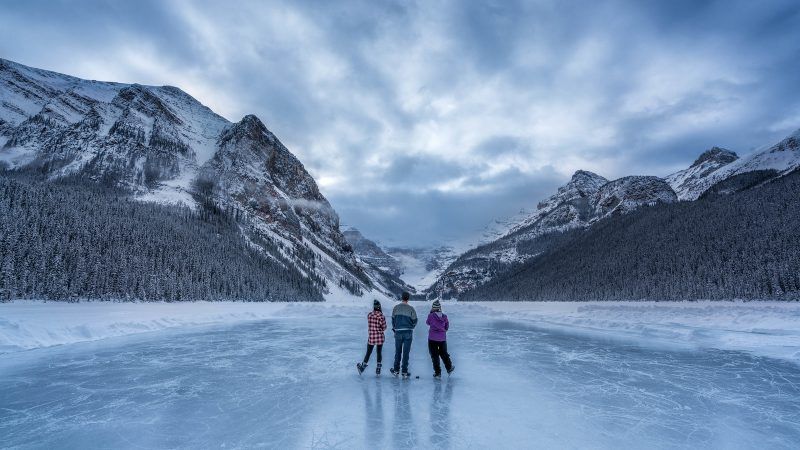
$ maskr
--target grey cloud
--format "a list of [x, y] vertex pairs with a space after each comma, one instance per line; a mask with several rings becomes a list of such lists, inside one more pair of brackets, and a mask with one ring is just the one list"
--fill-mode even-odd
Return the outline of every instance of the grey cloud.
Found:
[[494, 181], [494, 189], [473, 194], [432, 192], [418, 193], [385, 192], [346, 196], [335, 199], [333, 206], [340, 212], [344, 223], [357, 226], [366, 236], [373, 236], [387, 244], [413, 246], [446, 245], [463, 238], [478, 236], [484, 227], [493, 219], [507, 217], [523, 208], [532, 209], [539, 200], [551, 194], [553, 186], [563, 181], [553, 168], [547, 167], [532, 176], [511, 170], [498, 176]]
[[531, 143], [524, 139], [514, 136], [503, 135], [499, 136], [491, 136], [481, 142], [472, 149], [473, 152], [486, 157], [494, 157], [502, 155], [524, 155], [529, 154], [532, 150]]

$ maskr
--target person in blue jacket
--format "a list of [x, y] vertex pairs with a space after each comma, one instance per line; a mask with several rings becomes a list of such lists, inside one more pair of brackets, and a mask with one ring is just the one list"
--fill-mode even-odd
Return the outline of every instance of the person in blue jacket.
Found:
[[[402, 297], [402, 302], [398, 304], [393, 308], [392, 317], [392, 327], [395, 339], [395, 351], [394, 366], [390, 369], [390, 373], [395, 376], [401, 373], [403, 378], [406, 379], [410, 377], [408, 369], [409, 354], [411, 346], [414, 329], [418, 321], [416, 312], [414, 308], [408, 304], [410, 297], [409, 292], [403, 292]], [[401, 356], [402, 358], [402, 368], [401, 365]]]

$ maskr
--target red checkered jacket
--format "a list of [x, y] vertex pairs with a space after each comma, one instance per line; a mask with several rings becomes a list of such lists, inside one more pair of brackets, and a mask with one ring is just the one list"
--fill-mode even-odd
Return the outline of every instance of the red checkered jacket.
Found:
[[384, 342], [384, 332], [387, 328], [387, 324], [384, 316], [381, 311], [373, 311], [368, 314], [368, 345], [382, 345]]

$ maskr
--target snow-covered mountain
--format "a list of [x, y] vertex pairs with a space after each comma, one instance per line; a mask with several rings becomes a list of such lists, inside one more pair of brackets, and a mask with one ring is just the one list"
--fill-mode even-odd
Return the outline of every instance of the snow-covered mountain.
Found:
[[515, 264], [526, 261], [543, 251], [543, 247], [534, 244], [538, 238], [554, 232], [585, 227], [602, 218], [631, 211], [641, 206], [676, 201], [677, 197], [668, 184], [658, 177], [626, 177], [611, 182], [599, 175], [586, 171], [577, 171], [566, 185], [560, 187], [556, 193], [538, 204], [535, 212], [522, 219], [503, 236], [491, 242], [479, 246], [459, 256], [426, 291], [427, 296], [449, 298], [471, 289], [490, 280], [498, 273]]
[[247, 235], [268, 241], [276, 247], [306, 275], [318, 281], [322, 292], [331, 292], [339, 286], [353, 293], [374, 292], [388, 294], [396, 290], [364, 270], [339, 228], [339, 218], [303, 165], [256, 116], [248, 115], [237, 123], [231, 123], [179, 89], [171, 86], [147, 86], [85, 80], [0, 59], [0, 165], [9, 169], [35, 169], [53, 179], [71, 175], [128, 189], [139, 200], [166, 203], [182, 203], [195, 208], [208, 204], [235, 211], [248, 219]]
[[670, 175], [665, 178], [676, 192], [681, 200], [697, 200], [713, 186], [738, 176], [763, 172], [762, 181], [785, 174], [800, 167], [800, 129], [793, 133], [776, 144], [762, 148], [743, 158], [739, 158], [734, 152], [716, 147], [706, 151], [688, 168]]
[[732, 151], [717, 147], [713, 147], [701, 154], [690, 167], [665, 177], [665, 179], [677, 194], [680, 200], [695, 200], [711, 186], [707, 183], [713, 183], [713, 175], [740, 158]]

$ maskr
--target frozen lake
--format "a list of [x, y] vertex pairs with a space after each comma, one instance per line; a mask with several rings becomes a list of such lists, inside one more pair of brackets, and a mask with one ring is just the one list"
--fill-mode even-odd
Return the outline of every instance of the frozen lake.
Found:
[[449, 346], [457, 368], [452, 377], [434, 382], [426, 347], [424, 323], [416, 331], [410, 371], [421, 378], [402, 381], [387, 374], [394, 348], [384, 349], [384, 376], [374, 376], [374, 354], [366, 375], [359, 377], [353, 365], [363, 356], [366, 333], [366, 318], [336, 317], [279, 318], [241, 324], [167, 331], [5, 354], [0, 362], [0, 446], [28, 448], [449, 448], [797, 448], [800, 444], [800, 368], [795, 363], [732, 351], [710, 350], [695, 351], [637, 346], [629, 343], [538, 329], [528, 323], [452, 313]]

